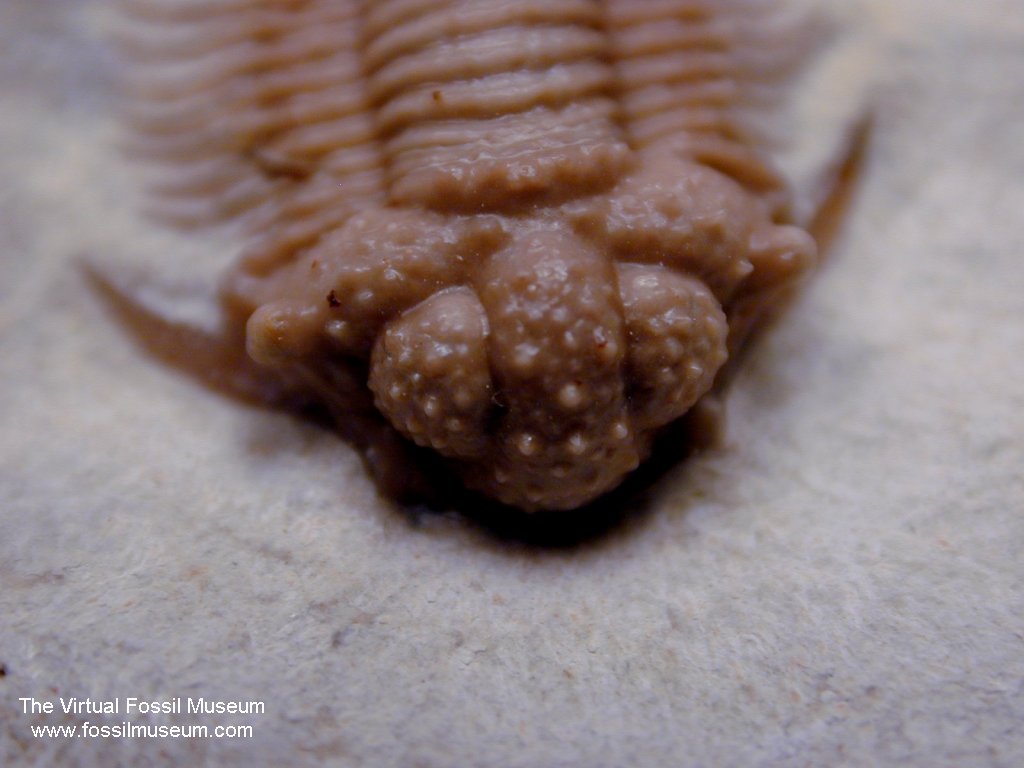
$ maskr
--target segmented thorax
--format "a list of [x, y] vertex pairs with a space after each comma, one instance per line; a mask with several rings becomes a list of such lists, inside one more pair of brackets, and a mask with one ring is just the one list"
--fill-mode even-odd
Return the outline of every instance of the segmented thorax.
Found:
[[427, 3], [383, 2], [366, 4], [363, 31], [363, 64], [367, 73], [367, 94], [372, 104], [387, 166], [390, 198], [394, 204], [471, 212], [487, 209], [506, 209], [517, 203], [539, 202], [606, 186], [620, 174], [630, 155], [616, 120], [615, 79], [604, 23], [604, 4], [587, 0], [506, 2], [479, 0], [472, 2]]
[[[729, 351], [730, 320], [805, 270], [815, 250], [806, 233], [785, 223], [785, 188], [748, 134], [737, 108], [755, 89], [751, 50], [771, 3], [748, 0], [388, 0], [362, 3], [325, 0], [223, 0], [207, 13], [209, 29], [232, 29], [224, 14], [241, 7], [245, 47], [204, 86], [181, 100], [193, 105], [231, 91], [239, 104], [231, 116], [252, 129], [218, 136], [233, 150], [212, 152], [215, 163], [255, 166], [253, 240], [225, 287], [225, 304], [246, 327], [249, 350], [258, 361], [329, 380], [331, 367], [368, 360], [368, 382], [378, 407], [400, 433], [447, 456], [473, 487], [526, 509], [577, 507], [614, 486], [645, 457], [656, 430], [683, 415], [711, 386]], [[144, 8], [166, 7], [172, 0], [134, 0]]]

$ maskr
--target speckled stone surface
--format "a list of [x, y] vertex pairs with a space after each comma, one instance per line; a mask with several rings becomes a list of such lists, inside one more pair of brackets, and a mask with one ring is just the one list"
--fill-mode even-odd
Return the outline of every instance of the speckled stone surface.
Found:
[[[785, 320], [757, 346], [731, 390], [726, 445], [667, 471], [622, 521], [574, 546], [536, 546], [451, 515], [403, 513], [378, 497], [356, 453], [329, 433], [290, 418], [228, 402], [146, 358], [106, 313], [73, 264], [84, 258], [119, 264], [181, 264], [183, 297], [208, 281], [231, 255], [225, 242], [158, 231], [137, 216], [135, 193], [115, 150], [102, 0], [5, 0], [0, 10], [0, 765], [664, 766], [1024, 765], [1024, 462], [1024, 146], [1019, 139], [1024, 110], [1024, 18], [1005, 0], [867, 2], [879, 48], [877, 119], [860, 191], [832, 258]], [[120, 722], [252, 724], [253, 739], [33, 739], [32, 726]], [[137, 717], [59, 714], [59, 696], [107, 700], [188, 698], [261, 700], [265, 714]], [[22, 715], [21, 696], [57, 702], [58, 714]], [[203, 319], [202, 302], [176, 305], [177, 313]]]

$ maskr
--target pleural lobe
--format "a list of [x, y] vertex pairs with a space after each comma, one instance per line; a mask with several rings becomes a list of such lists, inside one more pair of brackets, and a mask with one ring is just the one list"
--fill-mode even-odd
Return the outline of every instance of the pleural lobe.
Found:
[[152, 211], [160, 218], [182, 226], [203, 226], [244, 219], [249, 239], [245, 255], [254, 270], [267, 272], [339, 225], [360, 208], [380, 204], [384, 196], [384, 177], [372, 111], [366, 99], [359, 41], [359, 10], [355, 2], [331, 0], [122, 0], [124, 21], [118, 36], [130, 62], [125, 101], [132, 153], [146, 160], [152, 168]]

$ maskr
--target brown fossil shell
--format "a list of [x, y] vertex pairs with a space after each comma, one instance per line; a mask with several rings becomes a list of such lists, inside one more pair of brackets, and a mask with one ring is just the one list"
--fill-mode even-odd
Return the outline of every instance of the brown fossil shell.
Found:
[[529, 510], [577, 508], [614, 487], [648, 455], [655, 434], [700, 402], [751, 326], [816, 262], [815, 242], [794, 220], [787, 182], [773, 164], [772, 138], [761, 123], [813, 53], [815, 15], [772, 0], [124, 0], [134, 149], [159, 169], [154, 185], [157, 214], [185, 226], [241, 220], [246, 241], [220, 292], [229, 328], [265, 368], [301, 380], [344, 415], [347, 395], [334, 386], [360, 370], [379, 410], [403, 437], [439, 452], [470, 486], [508, 504]]

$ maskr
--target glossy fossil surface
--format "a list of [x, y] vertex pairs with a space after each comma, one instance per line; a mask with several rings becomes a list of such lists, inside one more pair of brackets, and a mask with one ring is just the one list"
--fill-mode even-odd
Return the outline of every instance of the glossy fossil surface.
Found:
[[269, 369], [296, 374], [343, 414], [345, 399], [330, 388], [342, 369], [364, 370], [377, 407], [400, 434], [443, 455], [471, 487], [523, 509], [567, 509], [586, 503], [616, 485], [648, 455], [654, 435], [692, 408], [715, 384], [716, 374], [747, 332], [816, 259], [813, 240], [790, 222], [785, 180], [775, 171], [755, 117], [795, 66], [805, 25], [782, 17], [775, 2], [477, 1], [467, 2], [213, 1], [128, 0], [133, 57], [131, 117], [137, 129], [136, 150], [163, 168], [155, 183], [158, 214], [185, 224], [243, 218], [248, 242], [221, 290], [228, 324], [243, 332], [250, 355]]

